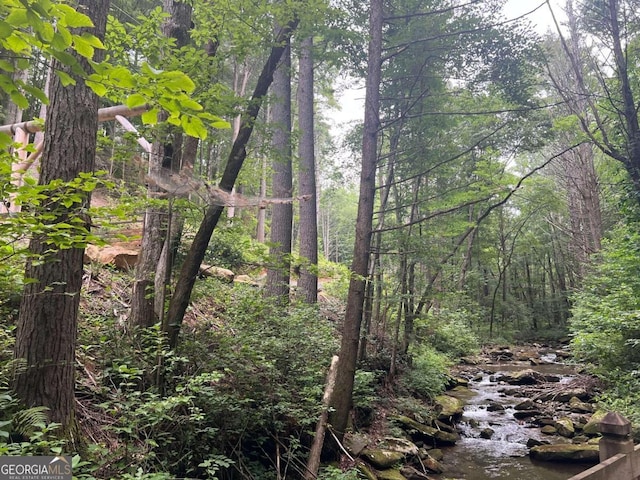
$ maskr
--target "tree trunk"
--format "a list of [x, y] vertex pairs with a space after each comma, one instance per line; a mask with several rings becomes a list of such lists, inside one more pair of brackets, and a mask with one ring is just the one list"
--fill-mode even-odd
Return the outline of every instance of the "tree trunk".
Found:
[[375, 188], [379, 123], [379, 114], [381, 71], [382, 29], [383, 5], [382, 0], [371, 0], [370, 5], [368, 63], [366, 83], [366, 94], [362, 152], [362, 165], [353, 259], [351, 269], [352, 274], [350, 282], [339, 356], [340, 357], [332, 406], [334, 410], [331, 416], [331, 423], [338, 438], [342, 438], [346, 430], [351, 406], [360, 332], [369, 262]]
[[318, 278], [317, 274], [318, 252], [318, 234], [315, 157], [314, 126], [314, 88], [313, 51], [313, 39], [310, 35], [302, 41], [299, 63], [298, 103], [298, 120], [300, 133], [299, 152], [300, 163], [298, 176], [299, 192], [300, 196], [309, 199], [300, 201], [299, 214], [300, 219], [299, 238], [299, 254], [303, 263], [301, 267], [298, 283], [298, 290], [302, 299], [308, 303], [312, 304], [317, 302]]
[[[167, 225], [169, 213], [166, 208], [151, 207], [146, 210], [139, 259], [136, 265], [129, 322], [132, 326], [148, 327], [154, 324], [163, 316], [164, 304], [163, 298], [168, 265], [166, 256], [161, 260], [163, 250], [167, 243], [167, 256], [172, 239], [168, 239]], [[169, 15], [163, 25], [163, 34], [169, 38], [175, 38], [177, 47], [186, 46], [190, 40], [189, 31], [191, 23], [192, 9], [189, 3], [164, 0], [163, 10]], [[179, 171], [181, 162], [182, 133], [175, 133], [173, 141], [166, 139], [167, 130], [162, 129], [153, 145], [153, 149], [150, 160], [150, 170], [159, 174], [162, 168], [170, 168], [175, 171]], [[159, 124], [167, 120], [167, 114], [163, 112], [158, 115]], [[149, 191], [153, 193], [158, 191], [158, 187], [150, 186]]]
[[[277, 198], [290, 198], [293, 193], [292, 153], [291, 148], [291, 61], [290, 46], [288, 42], [279, 66], [274, 75], [272, 91], [274, 101], [271, 109], [273, 129], [273, 136], [272, 143], [274, 152], [272, 184], [272, 195]], [[280, 303], [285, 304], [289, 302], [290, 273], [292, 242], [293, 207], [291, 203], [273, 204], [272, 209], [270, 239], [270, 261], [272, 265], [267, 272], [265, 292], [267, 296], [277, 298]]]
[[[16, 358], [25, 360], [26, 368], [17, 372], [13, 386], [16, 395], [27, 407], [44, 406], [49, 408], [49, 420], [62, 424], [62, 433], [74, 443], [78, 442], [74, 410], [74, 389], [75, 350], [80, 292], [82, 281], [84, 248], [53, 249], [45, 237], [34, 237], [29, 246], [31, 256], [26, 265], [25, 278], [34, 280], [25, 284], [21, 302], [14, 353]], [[53, 75], [51, 81], [39, 183], [44, 186], [54, 180], [71, 181], [82, 172], [90, 172], [94, 170], [98, 123], [98, 97], [77, 77], [77, 84], [64, 87], [57, 75]], [[35, 213], [53, 214], [55, 218], [44, 221], [55, 223], [63, 222], [72, 223], [81, 218], [88, 229], [91, 221], [83, 217], [90, 202], [90, 195], [79, 190], [82, 200], [66, 208], [60, 202], [48, 205], [47, 210]], [[79, 4], [92, 19], [95, 27], [87, 30], [100, 38], [104, 35], [110, 0], [81, 0]], [[73, 75], [68, 67], [53, 61], [54, 68]], [[86, 60], [78, 56], [80, 63], [87, 72], [91, 68]], [[102, 54], [97, 50], [93, 61], [100, 61]]]

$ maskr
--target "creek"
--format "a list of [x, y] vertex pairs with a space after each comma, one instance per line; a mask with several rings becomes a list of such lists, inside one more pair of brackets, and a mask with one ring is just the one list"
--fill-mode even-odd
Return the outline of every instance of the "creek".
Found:
[[[512, 394], [519, 388], [494, 381], [495, 377], [505, 373], [527, 369], [532, 369], [546, 375], [555, 375], [560, 377], [560, 384], [569, 382], [575, 375], [574, 367], [554, 362], [531, 367], [528, 362], [509, 361], [505, 363], [479, 366], [479, 372], [468, 385], [473, 394], [464, 399], [466, 403], [463, 417], [458, 426], [462, 438], [454, 446], [443, 450], [446, 472], [441, 478], [445, 480], [455, 479], [476, 480], [501, 479], [526, 480], [565, 480], [589, 467], [589, 465], [533, 462], [528, 455], [527, 441], [532, 438], [537, 440], [554, 441], [541, 433], [539, 428], [531, 424], [526, 420], [519, 420], [514, 417], [514, 406], [526, 399]], [[480, 437], [482, 430], [489, 428], [494, 432], [490, 439]], [[548, 360], [556, 360], [555, 356]]]

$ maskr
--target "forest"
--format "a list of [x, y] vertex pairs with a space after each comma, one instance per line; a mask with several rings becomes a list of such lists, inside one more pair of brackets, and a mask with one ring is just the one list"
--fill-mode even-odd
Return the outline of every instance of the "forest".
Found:
[[[452, 384], [451, 367], [497, 345], [554, 345], [569, 351], [571, 360], [602, 382], [597, 406], [622, 413], [640, 427], [640, 0], [563, 0], [560, 10], [548, 1], [531, 2], [531, 10], [552, 9], [555, 25], [542, 35], [526, 16], [506, 18], [503, 0], [235, 0], [3, 0], [0, 6], [0, 362], [0, 456], [69, 455], [75, 478], [170, 479], [367, 479], [344, 447], [344, 436], [356, 432], [380, 411], [429, 416], [436, 397]], [[335, 120], [344, 89], [359, 89], [364, 107], [361, 120], [345, 123]]]

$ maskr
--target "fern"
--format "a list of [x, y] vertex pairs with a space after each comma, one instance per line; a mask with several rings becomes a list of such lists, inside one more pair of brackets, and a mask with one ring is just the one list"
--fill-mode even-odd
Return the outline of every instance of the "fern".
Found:
[[12, 423], [13, 431], [24, 436], [28, 437], [32, 434], [34, 430], [41, 428], [48, 420], [47, 416], [48, 408], [46, 407], [38, 406], [16, 412], [12, 419]]

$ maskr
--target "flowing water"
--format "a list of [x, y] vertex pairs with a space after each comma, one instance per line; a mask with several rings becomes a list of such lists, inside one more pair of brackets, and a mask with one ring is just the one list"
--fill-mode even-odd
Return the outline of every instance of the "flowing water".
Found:
[[[589, 467], [589, 465], [580, 465], [532, 462], [528, 456], [527, 441], [531, 438], [549, 440], [554, 439], [542, 435], [539, 430], [525, 421], [517, 420], [513, 415], [515, 406], [526, 398], [510, 396], [499, 391], [505, 389], [505, 385], [490, 381], [492, 375], [531, 368], [541, 373], [560, 376], [562, 382], [569, 382], [574, 373], [571, 367], [560, 364], [548, 364], [532, 367], [525, 363], [513, 362], [505, 365], [487, 365], [481, 379], [477, 378], [468, 385], [475, 395], [467, 399], [464, 416], [458, 426], [461, 431], [461, 438], [455, 446], [444, 450], [444, 458], [443, 463], [447, 470], [441, 478], [446, 479], [484, 480], [491, 479], [536, 480], [565, 480]], [[480, 438], [480, 430], [490, 428], [495, 432], [490, 439]], [[488, 411], [487, 405], [498, 404], [504, 407], [504, 411]], [[510, 390], [517, 387], [508, 386]]]

